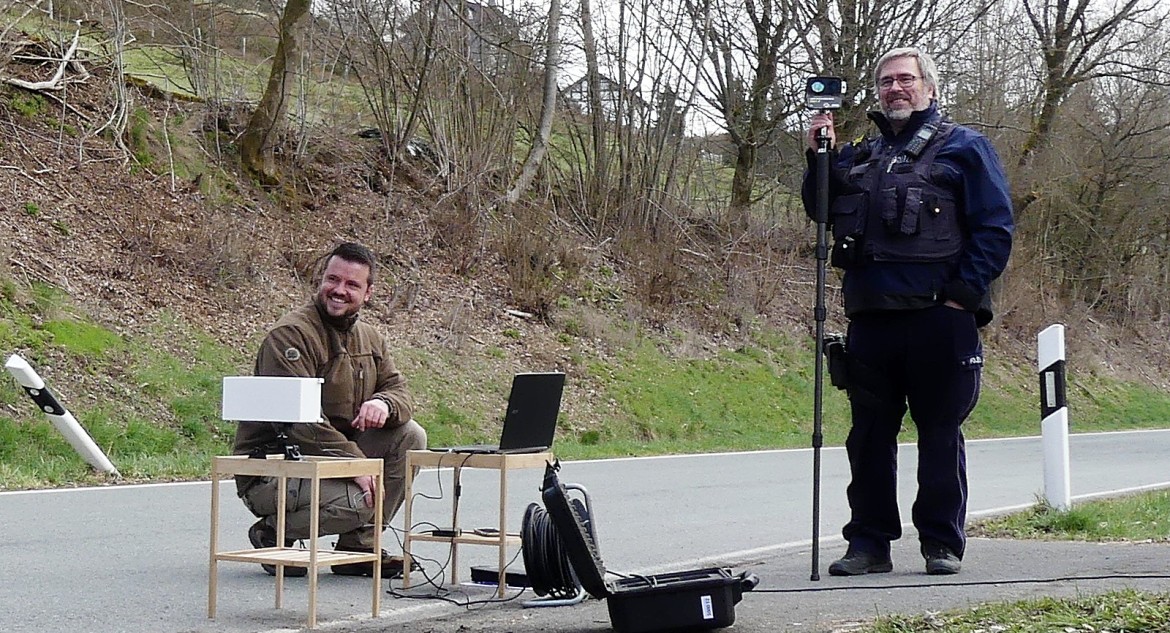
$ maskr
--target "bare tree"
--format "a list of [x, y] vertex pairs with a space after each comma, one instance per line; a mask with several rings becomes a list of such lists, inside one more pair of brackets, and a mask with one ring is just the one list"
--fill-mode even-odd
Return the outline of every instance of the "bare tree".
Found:
[[132, 107], [132, 103], [123, 80], [125, 43], [129, 36], [121, 3], [114, 0], [107, 0], [107, 6], [110, 12], [111, 22], [111, 36], [113, 44], [112, 69], [110, 85], [115, 98], [113, 107], [107, 120], [92, 135], [97, 135], [107, 130], [115, 140], [116, 146], [122, 151], [126, 161], [129, 161], [129, 152], [124, 142], [124, 138]]
[[[1166, 27], [1168, 10], [1157, 0], [1123, 0], [1106, 12], [1100, 12], [1090, 0], [1023, 0], [1022, 9], [1036, 39], [1036, 49], [1042, 59], [1040, 103], [1016, 162], [1018, 168], [1023, 171], [1032, 166], [1037, 154], [1051, 142], [1061, 106], [1076, 85], [1099, 77], [1114, 76], [1143, 78], [1143, 71], [1159, 68], [1138, 66], [1125, 61], [1127, 57], [1143, 50], [1152, 36]], [[1020, 215], [1037, 199], [1038, 194], [1032, 187], [1021, 187], [1014, 196], [1015, 212]], [[1163, 71], [1153, 80], [1163, 84], [1169, 80]], [[1164, 72], [1167, 59], [1158, 61]]]
[[546, 153], [551, 134], [557, 96], [557, 63], [559, 52], [560, 37], [559, 24], [561, 17], [560, 0], [551, 0], [549, 9], [546, 44], [545, 75], [541, 113], [537, 132], [520, 173], [505, 197], [505, 201], [510, 204], [515, 203], [523, 192], [530, 186]]
[[1032, 175], [1044, 180], [1043, 196], [1032, 202], [1029, 213], [1023, 220], [1021, 246], [1031, 259], [1043, 263], [1042, 275], [1057, 282], [1052, 295], [1073, 301], [1123, 322], [1157, 319], [1166, 313], [1164, 290], [1168, 281], [1164, 261], [1170, 253], [1170, 213], [1161, 202], [1170, 190], [1164, 166], [1170, 162], [1170, 117], [1160, 105], [1168, 96], [1165, 88], [1124, 78], [1108, 77], [1078, 84], [1061, 103], [1069, 122], [1068, 133], [1053, 135], [1044, 156], [1033, 161]]
[[276, 141], [283, 126], [293, 88], [295, 84], [303, 29], [309, 15], [311, 0], [288, 0], [281, 15], [279, 25], [279, 40], [265, 91], [240, 140], [240, 153], [242, 165], [246, 171], [267, 185], [277, 184], [278, 180], [274, 162], [274, 149]]
[[443, 22], [439, 19], [444, 2], [421, 2], [417, 4], [381, 1], [346, 0], [330, 4], [334, 27], [338, 35], [336, 42], [340, 61], [345, 67], [345, 76], [352, 76], [360, 85], [382, 139], [383, 146], [388, 156], [399, 158], [421, 123], [421, 113], [427, 101], [433, 66], [438, 52], [438, 32]]
[[700, 33], [706, 58], [691, 60], [704, 70], [702, 79], [706, 86], [705, 96], [720, 115], [735, 149], [735, 166], [729, 202], [733, 223], [741, 224], [754, 198], [757, 154], [762, 146], [768, 143], [777, 126], [794, 111], [794, 103], [790, 96], [776, 93], [778, 72], [782, 61], [788, 59], [801, 43], [782, 4], [769, 0], [748, 0], [743, 4], [721, 0], [684, 0], [684, 4], [696, 30]]
[[594, 34], [592, 6], [590, 0], [580, 0], [580, 19], [582, 30], [582, 40], [586, 66], [586, 80], [591, 128], [592, 167], [589, 171], [590, 177], [590, 186], [589, 199], [592, 204], [602, 205], [608, 189], [608, 153], [606, 116], [602, 101], [601, 76], [598, 59], [598, 49], [597, 40]]

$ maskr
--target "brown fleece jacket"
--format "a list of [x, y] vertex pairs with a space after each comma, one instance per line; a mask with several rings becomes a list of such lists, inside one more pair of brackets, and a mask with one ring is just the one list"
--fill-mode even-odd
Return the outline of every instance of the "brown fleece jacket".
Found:
[[[388, 426], [402, 425], [411, 419], [413, 404], [405, 380], [390, 357], [387, 342], [374, 326], [360, 321], [356, 316], [343, 323], [324, 315], [314, 302], [285, 315], [269, 331], [258, 352], [254, 372], [258, 376], [323, 377], [322, 410], [328, 423], [286, 425], [290, 441], [299, 445], [302, 453], [308, 455], [365, 457], [353, 441], [357, 431], [350, 424], [363, 402], [376, 397], [389, 405]], [[239, 422], [233, 452], [241, 455], [274, 442], [276, 435], [272, 424], [260, 422]]]

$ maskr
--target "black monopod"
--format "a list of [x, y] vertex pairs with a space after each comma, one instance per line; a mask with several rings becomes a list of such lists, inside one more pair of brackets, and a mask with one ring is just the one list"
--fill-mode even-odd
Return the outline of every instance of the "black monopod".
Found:
[[[814, 401], [812, 446], [813, 450], [812, 546], [811, 581], [819, 581], [820, 472], [821, 468], [821, 448], [823, 444], [822, 423], [822, 412], [826, 311], [825, 294], [828, 254], [827, 230], [829, 199], [830, 140], [827, 129], [823, 128], [818, 129], [816, 156], [816, 200], [815, 219], [817, 235], [816, 252], [816, 293], [814, 313], [815, 327]], [[823, 112], [841, 108], [846, 83], [840, 78], [820, 76], [807, 79], [805, 97], [807, 109]]]

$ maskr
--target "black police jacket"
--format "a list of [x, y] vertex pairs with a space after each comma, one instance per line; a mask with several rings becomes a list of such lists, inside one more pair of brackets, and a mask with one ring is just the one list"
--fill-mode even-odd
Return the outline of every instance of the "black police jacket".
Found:
[[[952, 300], [974, 313], [980, 326], [992, 320], [989, 284], [1003, 272], [1010, 254], [1014, 225], [1006, 177], [996, 153], [986, 137], [966, 127], [945, 121], [934, 104], [929, 109], [913, 113], [905, 128], [896, 133], [881, 113], [870, 113], [881, 135], [841, 147], [831, 159], [829, 218], [834, 237], [833, 263], [845, 270], [842, 283], [846, 316], [872, 311], [919, 309]], [[810, 151], [802, 194], [807, 214], [816, 218], [815, 154]]]

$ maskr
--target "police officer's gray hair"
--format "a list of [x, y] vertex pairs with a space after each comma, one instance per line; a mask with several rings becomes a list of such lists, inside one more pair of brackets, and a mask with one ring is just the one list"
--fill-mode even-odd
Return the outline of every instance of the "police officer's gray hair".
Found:
[[924, 86], [930, 90], [936, 100], [939, 94], [938, 85], [938, 72], [936, 64], [931, 56], [917, 47], [902, 47], [893, 49], [884, 54], [876, 63], [873, 74], [873, 79], [875, 90], [877, 89], [882, 69], [888, 61], [899, 58], [914, 58], [917, 62]]

